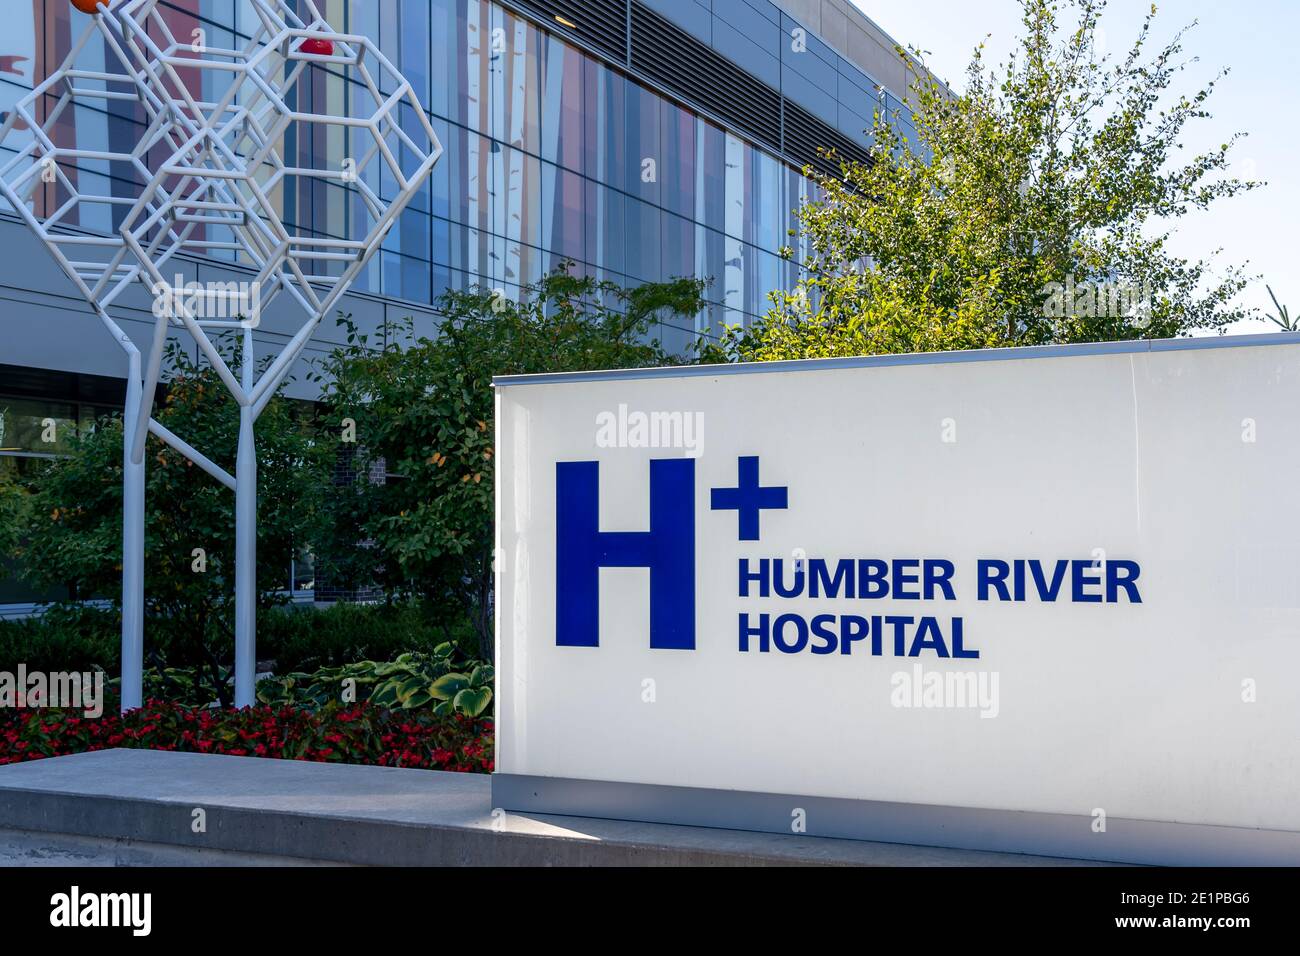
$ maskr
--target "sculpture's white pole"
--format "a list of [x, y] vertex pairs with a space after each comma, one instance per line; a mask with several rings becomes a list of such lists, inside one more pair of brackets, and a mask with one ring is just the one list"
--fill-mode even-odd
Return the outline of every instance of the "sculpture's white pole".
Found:
[[[236, 467], [236, 490], [235, 665], [235, 703], [237, 707], [251, 706], [255, 701], [256, 641], [256, 548], [257, 464], [253, 431], [255, 418], [252, 406], [246, 404], [239, 407], [240, 421]], [[247, 394], [251, 392], [254, 381], [254, 344], [251, 328], [245, 327], [243, 342], [242, 386]]]
[[141, 414], [141, 356], [133, 347], [128, 352], [129, 366], [123, 424], [123, 507], [121, 671], [120, 695], [122, 712], [140, 707], [143, 702], [142, 672], [143, 668], [145, 476], [145, 461], [133, 462], [131, 446], [137, 419]]

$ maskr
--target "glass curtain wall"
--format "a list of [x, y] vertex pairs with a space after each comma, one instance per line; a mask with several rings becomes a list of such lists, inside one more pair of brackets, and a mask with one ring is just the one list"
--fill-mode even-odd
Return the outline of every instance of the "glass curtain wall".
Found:
[[[370, 36], [414, 85], [446, 150], [429, 181], [401, 218], [354, 288], [420, 303], [432, 302], [444, 289], [485, 284], [512, 294], [568, 259], [583, 273], [627, 285], [685, 275], [707, 278], [709, 307], [692, 329], [665, 330], [665, 346], [683, 348], [694, 333], [743, 322], [767, 309], [769, 291], [792, 286], [796, 266], [778, 257], [794, 223], [792, 210], [814, 190], [796, 168], [495, 4], [478, 0], [327, 0], [321, 5], [338, 28]], [[347, 237], [361, 215], [360, 200], [342, 184], [306, 180], [286, 183], [274, 198], [287, 222], [320, 235]], [[25, 79], [0, 73], [0, 110], [15, 101], [32, 80], [58, 64], [73, 39], [67, 0], [12, 0], [33, 10], [31, 42], [34, 68]], [[236, 45], [255, 18], [243, 0], [172, 0], [166, 8], [173, 35], [187, 38], [201, 28], [212, 45]], [[84, 147], [120, 149], [140, 132], [139, 118], [91, 104], [69, 113], [56, 136]], [[353, 113], [361, 101], [358, 88], [329, 70], [316, 68], [296, 92], [298, 108]], [[316, 128], [289, 134], [281, 149], [308, 165], [340, 164], [352, 151], [348, 130]], [[123, 196], [137, 189], [130, 170], [89, 163], [74, 174]], [[113, 228], [113, 207], [85, 206], [68, 223], [101, 232]], [[393, 184], [374, 163], [366, 172], [370, 186], [391, 195]], [[207, 100], [220, 95], [216, 87], [203, 91]]]

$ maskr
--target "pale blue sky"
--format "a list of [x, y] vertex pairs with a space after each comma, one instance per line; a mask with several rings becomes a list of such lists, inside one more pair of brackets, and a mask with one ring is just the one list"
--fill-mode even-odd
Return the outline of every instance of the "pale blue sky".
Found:
[[[1300, 135], [1295, 74], [1300, 61], [1300, 0], [1169, 0], [1158, 4], [1152, 48], [1195, 19], [1198, 23], [1184, 38], [1184, 55], [1200, 58], [1185, 71], [1176, 89], [1191, 94], [1221, 69], [1229, 68], [1208, 104], [1213, 118], [1191, 122], [1185, 129], [1188, 156], [1239, 131], [1250, 134], [1234, 147], [1234, 172], [1238, 177], [1268, 181], [1266, 185], [1213, 207], [1208, 213], [1186, 217], [1179, 225], [1174, 248], [1178, 254], [1194, 258], [1222, 246], [1222, 261], [1248, 264], [1247, 272], [1263, 274], [1242, 294], [1241, 303], [1273, 312], [1265, 282], [1294, 313], [1300, 312], [1300, 273], [1296, 261], [1300, 215]], [[1011, 50], [1020, 27], [1018, 0], [851, 0], [899, 43], [927, 50], [926, 60], [935, 72], [959, 90], [974, 46], [985, 39], [987, 58], [1001, 64]], [[1111, 0], [1101, 24], [1111, 53], [1122, 54], [1134, 38], [1149, 3], [1142, 0]], [[1266, 320], [1241, 324], [1231, 331], [1268, 331], [1276, 328]]]

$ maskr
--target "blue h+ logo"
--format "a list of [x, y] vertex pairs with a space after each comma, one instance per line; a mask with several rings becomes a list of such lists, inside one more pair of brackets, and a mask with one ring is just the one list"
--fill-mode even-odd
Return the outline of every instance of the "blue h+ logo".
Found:
[[[650, 648], [695, 649], [695, 458], [650, 460], [650, 529], [646, 531], [599, 531], [599, 463], [595, 461], [559, 462], [556, 466], [556, 640], [558, 646], [599, 647], [599, 569], [603, 567], [644, 567], [650, 570]], [[736, 488], [711, 488], [711, 510], [736, 510], [739, 540], [759, 540], [761, 511], [788, 509], [788, 488], [761, 485], [758, 456], [738, 457]]]
[[694, 458], [650, 460], [650, 529], [646, 531], [599, 531], [599, 466], [597, 461], [559, 462], [556, 466], [556, 645], [594, 647], [599, 645], [599, 568], [604, 567], [644, 567], [650, 570], [650, 648], [691, 649], [695, 648], [695, 569]]

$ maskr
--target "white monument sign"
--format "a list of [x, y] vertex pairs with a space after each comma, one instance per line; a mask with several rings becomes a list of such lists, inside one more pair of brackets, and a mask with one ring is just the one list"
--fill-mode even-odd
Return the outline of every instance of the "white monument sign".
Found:
[[498, 740], [495, 807], [1149, 862], [1300, 862], [1300, 495], [1300, 336], [1283, 335], [498, 379]]

